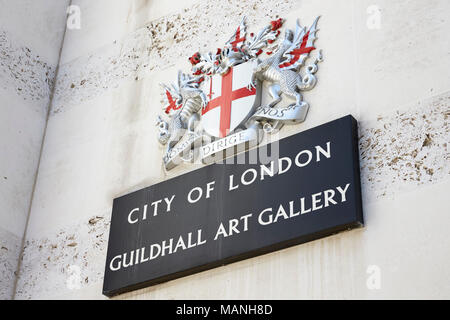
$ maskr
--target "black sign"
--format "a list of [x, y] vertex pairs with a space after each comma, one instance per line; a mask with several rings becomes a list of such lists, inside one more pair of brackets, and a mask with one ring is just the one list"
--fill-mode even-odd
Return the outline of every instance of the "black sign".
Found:
[[[353, 117], [347, 116], [342, 118], [245, 153], [246, 164], [237, 164], [243, 155], [228, 159], [235, 164], [214, 164], [121, 197], [114, 200], [105, 272], [103, 293], [109, 296], [163, 282], [215, 267], [299, 244], [363, 225], [358, 156], [357, 123]], [[251, 164], [247, 164], [256, 150], [259, 158]]]

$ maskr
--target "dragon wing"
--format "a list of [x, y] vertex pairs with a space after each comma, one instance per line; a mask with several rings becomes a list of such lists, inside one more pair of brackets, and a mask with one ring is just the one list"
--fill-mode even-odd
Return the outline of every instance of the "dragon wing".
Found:
[[240, 49], [244, 43], [246, 39], [246, 17], [243, 17], [240, 24], [237, 29], [236, 31], [226, 43], [225, 46], [228, 47], [232, 48], [233, 51], [238, 51], [239, 47]]
[[286, 70], [291, 69], [296, 69], [301, 66], [309, 55], [310, 52], [316, 48], [313, 45], [316, 38], [317, 27], [317, 23], [320, 17], [319, 15], [315, 20], [307, 32], [305, 27], [301, 27], [298, 21], [297, 22], [296, 30], [292, 41], [292, 45], [286, 50], [279, 65], [279, 67]]

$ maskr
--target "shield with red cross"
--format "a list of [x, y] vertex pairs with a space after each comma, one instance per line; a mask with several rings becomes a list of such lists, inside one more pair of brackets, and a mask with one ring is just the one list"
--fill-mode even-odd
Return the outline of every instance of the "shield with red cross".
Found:
[[206, 89], [205, 92], [208, 97], [209, 101], [208, 105], [202, 110], [202, 116], [201, 120], [204, 130], [210, 135], [216, 137], [225, 137], [231, 133], [249, 118], [260, 104], [261, 91], [259, 81], [257, 81], [256, 87], [250, 90], [246, 88], [250, 84], [253, 70], [253, 62], [247, 62], [230, 68], [227, 74], [223, 75], [213, 75], [205, 85]]

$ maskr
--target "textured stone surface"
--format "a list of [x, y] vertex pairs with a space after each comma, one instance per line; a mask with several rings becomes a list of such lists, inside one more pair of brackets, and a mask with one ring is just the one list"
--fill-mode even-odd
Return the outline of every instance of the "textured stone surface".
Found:
[[11, 299], [13, 295], [15, 279], [16, 279], [15, 273], [16, 273], [19, 255], [21, 244], [21, 238], [14, 235], [8, 231], [0, 227], [0, 293], [0, 300]]
[[25, 242], [21, 273], [15, 298], [22, 299], [51, 296], [57, 292], [61, 292], [80, 289], [94, 282], [102, 282], [109, 226], [109, 220], [102, 216], [94, 216], [87, 221], [73, 226], [69, 225], [55, 234], [38, 239], [29, 239]]
[[25, 100], [29, 99], [35, 101], [43, 100], [48, 101], [53, 84], [53, 80], [55, 75], [55, 66], [50, 65], [29, 48], [18, 44], [11, 40], [7, 33], [0, 30], [0, 82], [3, 88], [13, 90]]
[[0, 151], [0, 261], [0, 298], [10, 299], [12, 297], [22, 240], [29, 212], [47, 117], [51, 93], [65, 26], [65, 11], [68, 0], [55, 1], [51, 0], [30, 0], [16, 1], [0, 0]]
[[420, 102], [416, 105], [406, 109], [399, 110], [385, 116], [379, 116], [376, 121], [360, 124], [360, 139], [359, 143], [363, 194], [376, 198], [385, 196], [392, 198], [396, 192], [410, 190], [425, 184], [435, 183], [450, 177], [450, 156], [448, 143], [450, 143], [450, 92], [446, 93]]
[[39, 55], [41, 61], [45, 61], [52, 66], [56, 67], [59, 57], [59, 50], [61, 47], [61, 41], [65, 30], [66, 10], [71, 0], [24, 0], [18, 1], [0, 0], [0, 6], [2, 9], [0, 12], [0, 30], [5, 31], [9, 34], [16, 43], [20, 43], [29, 48], [34, 54]]
[[[57, 113], [70, 106], [76, 104], [100, 94], [110, 88], [115, 88], [123, 81], [129, 79], [138, 79], [149, 75], [151, 71], [166, 68], [181, 58], [185, 58], [185, 64], [179, 66], [185, 69], [189, 69], [187, 58], [197, 51], [202, 50], [207, 52], [216, 50], [211, 44], [225, 43], [240, 21], [244, 12], [252, 12], [248, 17], [248, 24], [255, 29], [284, 14], [296, 5], [296, 1], [289, 1], [285, 0], [269, 2], [261, 0], [251, 1], [234, 0], [226, 1], [216, 0], [212, 1], [203, 1], [181, 12], [169, 15], [148, 23], [147, 25], [133, 32], [120, 41], [116, 41], [103, 47], [94, 53], [78, 58], [62, 65], [57, 80], [53, 113]], [[219, 30], [230, 30], [228, 34]]]

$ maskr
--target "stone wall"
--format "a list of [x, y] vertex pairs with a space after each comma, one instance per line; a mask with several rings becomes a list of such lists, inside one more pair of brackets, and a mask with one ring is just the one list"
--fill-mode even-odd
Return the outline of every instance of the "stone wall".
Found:
[[0, 299], [10, 299], [13, 295], [17, 267], [34, 187], [51, 94], [65, 28], [65, 12], [69, 1], [34, 0], [18, 1], [1, 0], [0, 6], [0, 153], [0, 277]]
[[[256, 31], [269, 21], [281, 17], [287, 19], [286, 26], [293, 28], [297, 19], [309, 26], [317, 15], [321, 15], [316, 46], [323, 50], [324, 59], [317, 74], [319, 80], [315, 90], [304, 94], [311, 107], [306, 122], [284, 128], [281, 136], [288, 136], [350, 113], [359, 121], [360, 150], [365, 228], [348, 232], [122, 295], [116, 299], [233, 298], [240, 299], [283, 298], [450, 298], [450, 281], [449, 206], [446, 199], [450, 185], [449, 151], [450, 79], [445, 71], [450, 69], [450, 40], [448, 36], [450, 3], [446, 0], [375, 1], [380, 13], [379, 29], [367, 24], [372, 14], [366, 10], [375, 2], [366, 0], [271, 0], [147, 1], [73, 0], [81, 9], [81, 29], [66, 32], [30, 216], [16, 295], [19, 299], [46, 298], [105, 298], [101, 294], [110, 218], [113, 198], [192, 170], [197, 166], [181, 166], [167, 173], [162, 168], [162, 149], [156, 141], [155, 118], [161, 111], [159, 82], [168, 83], [175, 80], [177, 69], [189, 70], [188, 57], [198, 50], [209, 51], [221, 46], [235, 30], [243, 15], [247, 16], [250, 29]], [[370, 265], [379, 266], [381, 273], [381, 289], [371, 291], [366, 285]]]

